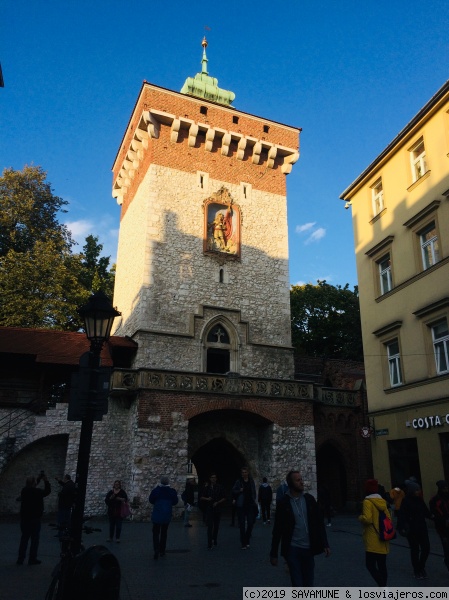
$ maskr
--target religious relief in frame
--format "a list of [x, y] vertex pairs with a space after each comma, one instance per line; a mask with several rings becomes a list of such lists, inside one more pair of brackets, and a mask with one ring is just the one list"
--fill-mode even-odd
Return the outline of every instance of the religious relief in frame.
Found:
[[204, 252], [218, 253], [235, 256], [240, 256], [240, 210], [233, 202], [232, 198], [227, 189], [223, 187], [216, 193], [207, 199], [204, 204], [205, 220], [204, 245]]

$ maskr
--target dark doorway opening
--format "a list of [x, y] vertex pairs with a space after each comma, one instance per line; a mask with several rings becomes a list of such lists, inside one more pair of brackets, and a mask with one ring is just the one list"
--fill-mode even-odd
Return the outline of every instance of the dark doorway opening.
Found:
[[196, 468], [198, 476], [198, 481], [200, 485], [208, 481], [209, 476], [212, 471], [216, 473], [218, 478], [218, 482], [224, 486], [228, 497], [236, 480], [240, 474], [240, 469], [245, 463], [243, 455], [232, 445], [223, 438], [215, 438], [205, 444], [195, 452], [191, 459]]
[[229, 350], [225, 349], [213, 348], [208, 348], [207, 353], [207, 365], [206, 369], [208, 373], [218, 373], [222, 374], [226, 373], [230, 371], [230, 354]]
[[318, 490], [324, 486], [330, 491], [330, 501], [332, 506], [337, 509], [344, 508], [347, 498], [347, 476], [343, 457], [339, 451], [332, 444], [326, 443], [318, 450], [316, 459], [317, 463], [317, 484]]

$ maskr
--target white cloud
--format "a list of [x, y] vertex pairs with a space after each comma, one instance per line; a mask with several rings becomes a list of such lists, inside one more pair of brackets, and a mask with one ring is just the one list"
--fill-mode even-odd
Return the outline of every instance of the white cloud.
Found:
[[326, 230], [321, 227], [312, 232], [312, 233], [307, 239], [304, 243], [307, 245], [311, 243], [317, 242], [322, 239], [326, 234]]
[[77, 221], [67, 222], [66, 224], [67, 228], [71, 231], [73, 237], [79, 246], [81, 238], [82, 238], [83, 243], [85, 238], [91, 233], [94, 226], [92, 222], [88, 220], [79, 220]]
[[99, 243], [103, 245], [102, 256], [111, 256], [110, 265], [116, 262], [119, 229], [115, 227], [116, 223], [109, 215], [104, 215], [103, 218], [96, 222], [83, 219], [66, 223], [67, 228], [71, 231], [72, 236], [76, 243], [71, 251], [76, 252], [81, 252], [87, 236], [92, 235], [98, 238]]
[[311, 222], [301, 225], [297, 225], [295, 230], [297, 234], [298, 233], [302, 233], [311, 229], [315, 226], [316, 222], [311, 223]]

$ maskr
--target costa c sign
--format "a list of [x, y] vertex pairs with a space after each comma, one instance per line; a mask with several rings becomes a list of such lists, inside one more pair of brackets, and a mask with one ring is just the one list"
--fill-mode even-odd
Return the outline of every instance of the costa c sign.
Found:
[[412, 424], [413, 428], [418, 429], [429, 429], [433, 427], [439, 426], [443, 426], [445, 423], [449, 426], [449, 412], [445, 416], [441, 416], [437, 415], [427, 416], [413, 419]]

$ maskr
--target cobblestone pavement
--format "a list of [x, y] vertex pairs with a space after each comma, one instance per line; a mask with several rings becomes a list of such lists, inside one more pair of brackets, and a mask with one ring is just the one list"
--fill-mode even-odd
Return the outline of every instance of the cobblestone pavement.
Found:
[[[151, 523], [124, 522], [121, 544], [107, 543], [107, 520], [91, 520], [92, 526], [100, 527], [103, 531], [86, 536], [85, 542], [87, 546], [99, 544], [109, 547], [119, 561], [122, 573], [121, 600], [203, 600], [210, 597], [214, 600], [242, 599], [242, 588], [250, 586], [290, 586], [289, 578], [281, 559], [277, 567], [272, 567], [268, 559], [271, 537], [271, 527], [257, 520], [249, 550], [240, 550], [238, 528], [230, 526], [229, 516], [223, 515], [217, 547], [210, 552], [207, 548], [205, 527], [196, 513], [192, 518], [192, 528], [184, 528], [181, 520], [174, 521], [169, 525], [167, 555], [154, 562], [151, 544]], [[43, 522], [39, 554], [42, 564], [37, 566], [15, 565], [20, 534], [19, 522], [0, 522], [0, 600], [43, 600], [51, 578], [51, 572], [58, 560], [59, 546], [53, 529]], [[358, 587], [373, 586], [374, 583], [365, 568], [360, 526], [355, 515], [342, 515], [334, 518], [332, 526], [327, 528], [332, 554], [329, 558], [316, 556], [316, 586], [351, 586]], [[405, 539], [399, 538], [392, 543], [387, 561], [390, 586], [425, 587], [449, 587], [449, 573], [444, 565], [440, 541], [435, 531], [430, 528], [431, 552], [427, 565], [429, 580], [417, 580], [413, 579], [408, 546]]]

